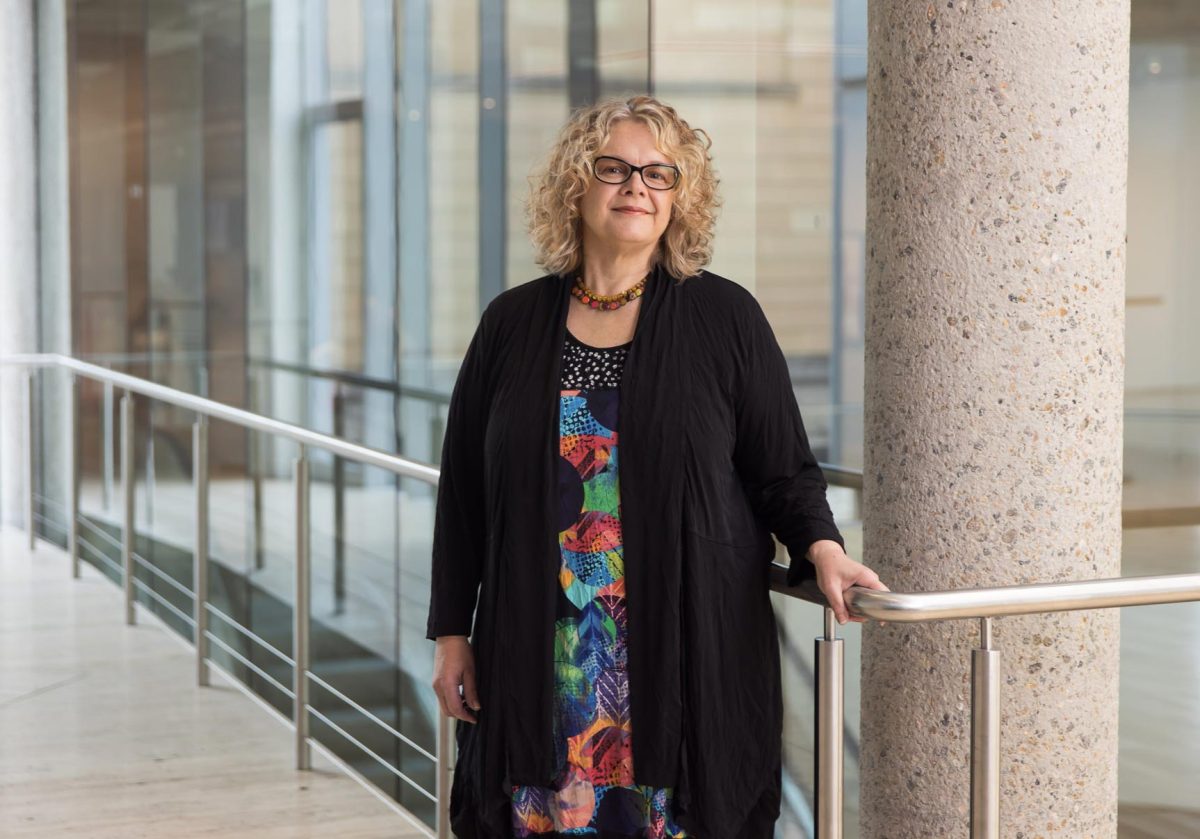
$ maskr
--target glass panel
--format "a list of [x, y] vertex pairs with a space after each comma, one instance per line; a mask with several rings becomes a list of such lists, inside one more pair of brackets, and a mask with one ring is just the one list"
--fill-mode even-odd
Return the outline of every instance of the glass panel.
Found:
[[648, 92], [650, 88], [650, 4], [645, 0], [597, 0], [596, 5], [596, 64], [600, 97], [624, 97]]
[[[1200, 572], [1200, 345], [1193, 319], [1200, 308], [1200, 242], [1192, 233], [1200, 223], [1200, 164], [1194, 152], [1200, 137], [1200, 22], [1193, 5], [1137, 0], [1132, 5], [1127, 225], [1126, 352], [1123, 500], [1125, 523], [1121, 573], [1130, 575]], [[1120, 757], [1119, 762], [1120, 828], [1133, 834], [1153, 831], [1159, 823], [1200, 824], [1192, 788], [1180, 779], [1200, 777], [1200, 751], [1178, 745], [1200, 743], [1200, 732], [1193, 711], [1200, 699], [1200, 660], [1191, 652], [1200, 638], [1200, 603], [1124, 610], [1121, 617]]]
[[313, 244], [314, 252], [322, 261], [314, 267], [310, 321], [313, 330], [309, 355], [310, 363], [317, 368], [359, 372], [363, 370], [364, 301], [363, 296], [362, 127], [359, 121], [331, 122], [318, 127], [312, 140], [321, 159], [315, 162], [318, 181], [314, 187], [321, 200], [314, 201], [314, 235], [324, 240]]
[[[70, 140], [73, 169], [71, 201], [73, 294], [72, 343], [76, 355], [109, 358], [129, 352], [134, 324], [146, 307], [144, 135], [126, 127], [140, 122], [144, 107], [144, 46], [140, 8], [118, 0], [97, 0], [69, 9], [70, 41], [74, 42], [73, 67], [69, 70], [71, 122]], [[79, 453], [81, 477], [81, 556], [116, 582], [120, 579], [120, 533], [121, 509], [117, 399], [98, 384], [86, 381], [80, 385]]]
[[534, 264], [532, 251], [523, 222], [523, 202], [527, 194], [527, 178], [543, 160], [570, 108], [567, 55], [563, 48], [568, 30], [568, 8], [571, 4], [527, 1], [507, 4], [509, 18], [507, 48], [508, 74], [508, 154], [507, 237], [508, 259], [507, 285], [511, 287], [545, 273]]
[[[202, 354], [205, 348], [204, 204], [203, 69], [202, 35], [199, 18], [186, 2], [172, 1], [148, 5], [144, 28], [147, 57], [146, 98], [148, 294], [145, 299], [144, 329], [135, 330], [124, 366], [129, 372], [184, 391], [199, 392], [205, 367]], [[190, 616], [193, 602], [182, 592], [192, 590], [193, 500], [191, 489], [191, 412], [138, 397], [138, 452], [145, 465], [139, 473], [138, 507], [139, 557], [178, 585], [173, 586], [139, 562], [139, 577], [147, 588]], [[174, 614], [167, 614], [167, 623], [189, 638], [192, 630]], [[145, 603], [155, 602], [143, 592]]]
[[[429, 238], [429, 273], [439, 281], [429, 284], [429, 343], [425, 357], [431, 369], [426, 383], [448, 394], [460, 361], [476, 325], [481, 307], [478, 283], [479, 264], [478, 233], [479, 204], [477, 163], [480, 101], [478, 97], [479, 47], [476, 3], [465, 0], [451, 0], [431, 7], [430, 70], [430, 131], [428, 153], [430, 223]], [[421, 347], [414, 346], [404, 357], [412, 361], [414, 380], [422, 361]], [[401, 276], [406, 291], [411, 287], [411, 277]], [[401, 188], [403, 200], [419, 200]], [[429, 454], [441, 448], [438, 434]], [[405, 330], [402, 339], [408, 348], [410, 330]]]
[[322, 0], [324, 5], [328, 87], [328, 96], [331, 101], [359, 98], [363, 93], [362, 79], [364, 55], [363, 5], [362, 0]]

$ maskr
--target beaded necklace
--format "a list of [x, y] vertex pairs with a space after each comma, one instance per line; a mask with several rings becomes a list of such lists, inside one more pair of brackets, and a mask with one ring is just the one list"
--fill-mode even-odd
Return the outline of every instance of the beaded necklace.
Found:
[[614, 295], [600, 295], [585, 286], [581, 276], [577, 275], [571, 293], [583, 303], [594, 309], [615, 310], [635, 300], [642, 295], [648, 275], [626, 290]]

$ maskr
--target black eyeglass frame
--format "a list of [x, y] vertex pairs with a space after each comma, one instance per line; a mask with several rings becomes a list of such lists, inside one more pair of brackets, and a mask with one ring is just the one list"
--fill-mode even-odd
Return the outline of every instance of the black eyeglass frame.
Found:
[[[646, 187], [658, 191], [667, 191], [677, 188], [682, 176], [681, 170], [673, 164], [656, 163], [637, 166], [618, 157], [607, 155], [596, 157], [592, 162], [593, 175], [603, 183], [618, 185], [626, 183], [636, 172]], [[598, 164], [603, 160], [612, 160], [630, 168], [628, 175], [620, 181], [607, 180], [599, 175]], [[644, 176], [643, 171], [649, 168], [665, 168], [673, 170], [676, 176], [674, 181], [670, 186], [660, 187], [651, 185]]]

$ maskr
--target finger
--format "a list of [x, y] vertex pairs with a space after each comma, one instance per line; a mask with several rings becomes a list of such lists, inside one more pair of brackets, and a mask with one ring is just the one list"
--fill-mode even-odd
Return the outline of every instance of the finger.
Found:
[[463, 697], [460, 695], [457, 699], [457, 711], [454, 715], [459, 719], [470, 723], [474, 723], [477, 721], [475, 716], [467, 706]]
[[475, 711], [479, 711], [481, 707], [478, 697], [476, 682], [473, 670], [468, 670], [464, 672], [463, 683], [463, 695], [467, 706]]
[[453, 716], [447, 705], [444, 694], [445, 689], [442, 683], [438, 682], [434, 684], [435, 695], [437, 698], [441, 713], [447, 716]]
[[842, 595], [841, 580], [834, 580], [828, 582], [824, 591], [830, 607], [834, 610], [835, 617], [840, 624], [846, 624], [848, 617]]
[[861, 566], [852, 583], [854, 585], [875, 589], [879, 587], [881, 583], [878, 574], [871, 569], [865, 566]]

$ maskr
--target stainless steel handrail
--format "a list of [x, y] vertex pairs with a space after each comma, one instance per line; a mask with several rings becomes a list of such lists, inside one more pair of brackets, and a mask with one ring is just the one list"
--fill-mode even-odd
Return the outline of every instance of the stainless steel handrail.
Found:
[[[928, 592], [892, 592], [853, 587], [844, 594], [851, 615], [889, 622], [921, 622], [1021, 615], [1145, 605], [1156, 605], [1200, 600], [1200, 573], [1130, 577]], [[787, 587], [785, 580], [787, 567], [775, 562], [772, 571], [772, 589], [823, 606], [828, 604], [814, 583], [808, 582], [798, 587]]]
[[884, 592], [857, 588], [848, 591], [847, 602], [853, 614], [878, 620], [900, 622], [919, 622], [952, 619], [980, 618], [1185, 602], [1200, 600], [1200, 573], [1158, 576], [1132, 577], [921, 593]]
[[[448, 719], [440, 714], [437, 727], [436, 790], [431, 794], [330, 721], [308, 702], [308, 684], [315, 679], [309, 668], [309, 600], [310, 554], [308, 547], [310, 528], [307, 452], [311, 447], [436, 486], [440, 474], [435, 467], [323, 434], [56, 353], [0, 357], [0, 366], [12, 366], [24, 370], [23, 398], [27, 439], [22, 456], [30, 550], [35, 548], [33, 494], [35, 409], [34, 376], [38, 368], [59, 368], [71, 374], [67, 465], [73, 476], [67, 487], [68, 552], [71, 556], [73, 576], [79, 577], [79, 546], [86, 543], [78, 537], [79, 491], [76, 470], [77, 377], [104, 383], [107, 404], [111, 404], [113, 389], [121, 389], [120, 418], [122, 501], [121, 566], [96, 553], [110, 563], [122, 579], [126, 622], [132, 625], [136, 619], [136, 591], [141, 590], [193, 627], [197, 664], [197, 685], [209, 685], [210, 643], [218, 646], [292, 697], [297, 769], [310, 769], [312, 739], [309, 729], [310, 715], [322, 719], [403, 780], [437, 803], [437, 830], [428, 834], [443, 839], [450, 839], [448, 810], [451, 737]], [[208, 489], [208, 420], [218, 420], [297, 442], [300, 448], [293, 475], [296, 522], [296, 567], [292, 665], [294, 683], [290, 690], [208, 631]], [[193, 570], [193, 617], [186, 616], [135, 577], [135, 561], [145, 562], [134, 553], [135, 538], [133, 452], [135, 414], [133, 407], [134, 394], [195, 412], [193, 431], [195, 552]], [[252, 635], [248, 629], [224, 616], [236, 629]]]
[[[847, 607], [852, 616], [901, 623], [979, 619], [980, 643], [972, 652], [972, 698], [970, 755], [971, 806], [969, 821], [971, 839], [1000, 839], [1000, 777], [1001, 653], [993, 644], [992, 620], [997, 617], [1200, 601], [1200, 574], [1171, 575], [1089, 580], [930, 592], [889, 592], [853, 587], [844, 594]], [[842, 653], [831, 608], [813, 580], [791, 588], [786, 583], [786, 566], [774, 562], [771, 571], [771, 589], [825, 607], [825, 634], [816, 639], [815, 785], [817, 802], [816, 821], [817, 839], [842, 839], [841, 793], [843, 780]]]
[[0, 360], [0, 364], [34, 368], [57, 367], [99, 382], [109, 383], [130, 393], [135, 393], [215, 419], [222, 420], [248, 429], [287, 438], [300, 444], [315, 447], [354, 461], [386, 469], [400, 475], [436, 484], [439, 470], [435, 467], [354, 443], [178, 390], [59, 354], [37, 354], [33, 355], [13, 355]]
[[[856, 617], [907, 623], [963, 619], [980, 620], [980, 647], [973, 652], [972, 689], [971, 837], [999, 839], [999, 784], [1000, 654], [992, 644], [992, 619], [1001, 616], [1200, 601], [1200, 573], [1163, 576], [1074, 581], [934, 592], [884, 592], [855, 587], [845, 594], [850, 613]], [[55, 367], [125, 390], [121, 408], [122, 464], [125, 497], [122, 547], [127, 620], [133, 621], [133, 556], [132, 453], [134, 393], [197, 412], [194, 443], [197, 464], [206, 463], [208, 417], [293, 440], [302, 446], [294, 474], [297, 533], [296, 613], [293, 650], [297, 768], [309, 768], [308, 714], [322, 715], [306, 701], [308, 673], [308, 475], [305, 447], [317, 447], [342, 457], [436, 485], [439, 475], [436, 468], [61, 355], [45, 354], [0, 357], [0, 364], [26, 368], [24, 397], [29, 445], [24, 461], [31, 550], [35, 541], [32, 491], [34, 411], [32, 368]], [[824, 607], [825, 636], [816, 639], [817, 681], [816, 738], [817, 834], [820, 839], [840, 839], [843, 759], [843, 654], [831, 608], [813, 581], [793, 588], [786, 585], [787, 568], [775, 562], [771, 570], [771, 589]], [[208, 470], [202, 465], [195, 475], [197, 546], [205, 553], [196, 560], [196, 607], [198, 684], [207, 684], [207, 640], [221, 641], [206, 630], [207, 496]], [[448, 813], [453, 735], [451, 718], [441, 714], [438, 722], [436, 791], [438, 839], [450, 837]], [[68, 487], [69, 550], [77, 570], [78, 488], [72, 480]], [[824, 466], [834, 484], [861, 486], [861, 473]], [[71, 386], [69, 463], [74, 467], [75, 388]]]

